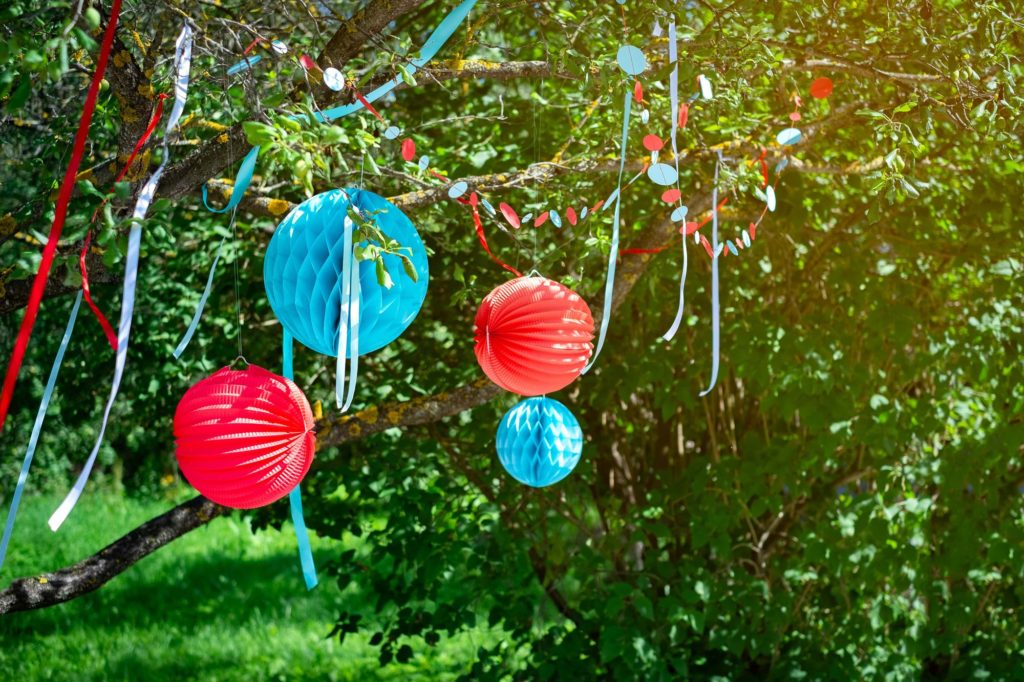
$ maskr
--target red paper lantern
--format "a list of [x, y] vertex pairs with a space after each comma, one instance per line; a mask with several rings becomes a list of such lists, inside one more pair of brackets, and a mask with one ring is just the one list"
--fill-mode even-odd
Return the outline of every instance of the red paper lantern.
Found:
[[594, 323], [589, 307], [577, 293], [559, 283], [542, 277], [519, 277], [496, 288], [483, 300], [475, 320], [475, 353], [480, 366], [489, 378], [504, 389], [525, 396], [534, 396], [556, 391], [570, 384], [583, 370], [593, 352]]
[[267, 505], [285, 496], [300, 483], [310, 467], [315, 451], [314, 421], [309, 404], [302, 392], [292, 381], [259, 367], [250, 366], [241, 372], [226, 367], [191, 387], [178, 404], [174, 421], [178, 463], [185, 477], [200, 493], [216, 503], [233, 508], [247, 509]]

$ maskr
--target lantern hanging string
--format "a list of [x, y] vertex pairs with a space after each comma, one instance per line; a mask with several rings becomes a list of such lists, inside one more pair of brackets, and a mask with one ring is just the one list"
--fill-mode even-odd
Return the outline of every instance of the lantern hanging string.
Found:
[[135, 207], [128, 241], [123, 290], [122, 306], [118, 328], [118, 344], [113, 381], [96, 442], [88, 459], [72, 489], [47, 522], [52, 531], [56, 531], [66, 519], [79, 499], [93, 467], [101, 445], [112, 407], [118, 393], [126, 362], [135, 296], [141, 240], [142, 225], [170, 156], [169, 147], [170, 137], [177, 127], [187, 99], [191, 63], [192, 41], [192, 30], [187, 23], [183, 26], [176, 42], [175, 57], [175, 101], [167, 121], [163, 141], [163, 157], [160, 165], [141, 188]]

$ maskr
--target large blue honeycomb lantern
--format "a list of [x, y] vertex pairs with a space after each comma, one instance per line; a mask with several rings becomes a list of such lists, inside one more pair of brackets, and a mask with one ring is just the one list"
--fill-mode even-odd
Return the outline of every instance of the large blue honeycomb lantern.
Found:
[[[264, 281], [270, 305], [285, 329], [304, 345], [324, 355], [337, 356], [340, 324], [345, 220], [351, 203], [365, 220], [373, 220], [383, 234], [399, 243], [411, 260], [417, 274], [416, 282], [406, 273], [399, 256], [385, 255], [384, 262], [394, 283], [390, 289], [378, 284], [374, 261], [353, 262], [359, 268], [360, 300], [358, 354], [362, 355], [380, 349], [401, 335], [416, 317], [425, 299], [429, 277], [427, 257], [423, 243], [413, 224], [401, 210], [379, 195], [360, 189], [337, 189], [316, 195], [297, 206], [279, 225], [269, 244], [264, 261]], [[348, 344], [347, 358], [352, 356], [352, 345]]]
[[496, 442], [498, 456], [501, 463], [511, 476], [520, 482], [533, 487], [543, 487], [559, 482], [571, 473], [580, 460], [583, 444], [583, 435], [577, 419], [564, 405], [556, 400], [542, 396], [528, 398], [513, 406], [504, 416], [499, 426]]

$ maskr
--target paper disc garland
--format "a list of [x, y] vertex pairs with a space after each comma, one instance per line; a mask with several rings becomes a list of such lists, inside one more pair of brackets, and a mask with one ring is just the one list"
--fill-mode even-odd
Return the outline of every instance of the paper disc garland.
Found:
[[248, 509], [267, 505], [285, 496], [301, 482], [312, 462], [315, 448], [314, 421], [309, 404], [303, 393], [292, 381], [256, 366], [250, 366], [242, 372], [225, 368], [191, 386], [178, 404], [174, 421], [177, 460], [184, 476], [200, 493], [216, 503], [233, 508]]
[[[360, 189], [330, 190], [315, 196], [296, 207], [280, 224], [269, 244], [264, 261], [265, 286], [272, 310], [285, 328], [304, 345], [324, 355], [337, 356], [339, 335], [342, 285], [343, 239], [350, 199], [361, 215], [374, 222], [384, 234], [406, 248], [417, 275], [416, 282], [406, 273], [398, 256], [384, 255], [384, 262], [394, 284], [390, 289], [379, 284], [373, 261], [359, 261], [360, 304], [359, 355], [380, 349], [398, 337], [414, 320], [426, 297], [429, 275], [425, 247], [414, 226], [401, 210], [379, 195]], [[351, 357], [351, 345], [346, 356]]]
[[594, 323], [589, 307], [580, 296], [560, 283], [541, 277], [532, 276], [516, 278], [494, 289], [482, 302], [475, 320], [475, 353], [480, 366], [489, 378], [504, 389], [521, 395], [532, 396], [553, 392], [565, 387], [579, 376], [593, 352]]
[[503, 418], [499, 426], [496, 442], [497, 453], [501, 463], [511, 476], [520, 482], [533, 487], [543, 487], [556, 483], [569, 475], [578, 463], [582, 454], [583, 440], [582, 431], [576, 418], [562, 403], [548, 397], [533, 397], [522, 401], [510, 409]]

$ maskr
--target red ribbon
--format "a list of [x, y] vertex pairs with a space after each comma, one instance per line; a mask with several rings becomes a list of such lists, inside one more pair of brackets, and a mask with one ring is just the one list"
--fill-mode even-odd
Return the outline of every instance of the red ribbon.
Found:
[[479, 241], [485, 251], [493, 261], [505, 269], [521, 278], [522, 273], [505, 263], [495, 256], [488, 246], [484, 232], [483, 226], [478, 211], [478, 196], [474, 191], [470, 196], [469, 200], [459, 198], [458, 202], [471, 206], [474, 220], [475, 228]]
[[110, 323], [95, 303], [91, 295], [90, 287], [88, 277], [86, 259], [91, 240], [92, 230], [88, 231], [83, 248], [80, 254], [79, 262], [82, 279], [82, 283], [83, 297], [96, 317], [112, 349], [117, 352], [117, 337]]
[[113, 0], [110, 17], [103, 38], [97, 61], [96, 70], [91, 81], [74, 141], [70, 160], [56, 201], [54, 218], [48, 239], [43, 251], [41, 261], [33, 282], [25, 312], [11, 356], [0, 397], [0, 431], [5, 423], [20, 368], [29, 342], [66, 217], [77, 174], [84, 154], [86, 142], [100, 87], [110, 54], [121, 7], [121, 0]]
[[[117, 337], [108, 320], [100, 310], [94, 301], [91, 294], [86, 263], [86, 257], [91, 240], [91, 229], [87, 234], [79, 260], [80, 270], [82, 279], [83, 297], [102, 328], [112, 349], [116, 352], [117, 348]], [[116, 186], [124, 177], [133, 163], [137, 155], [149, 139], [157, 126], [162, 115], [163, 103], [169, 96], [165, 93], [161, 93], [158, 98], [156, 108], [146, 129], [136, 144], [123, 167], [112, 184]], [[90, 224], [95, 222], [100, 212], [109, 200], [109, 195], [115, 190], [111, 188], [107, 195], [93, 213]]]

